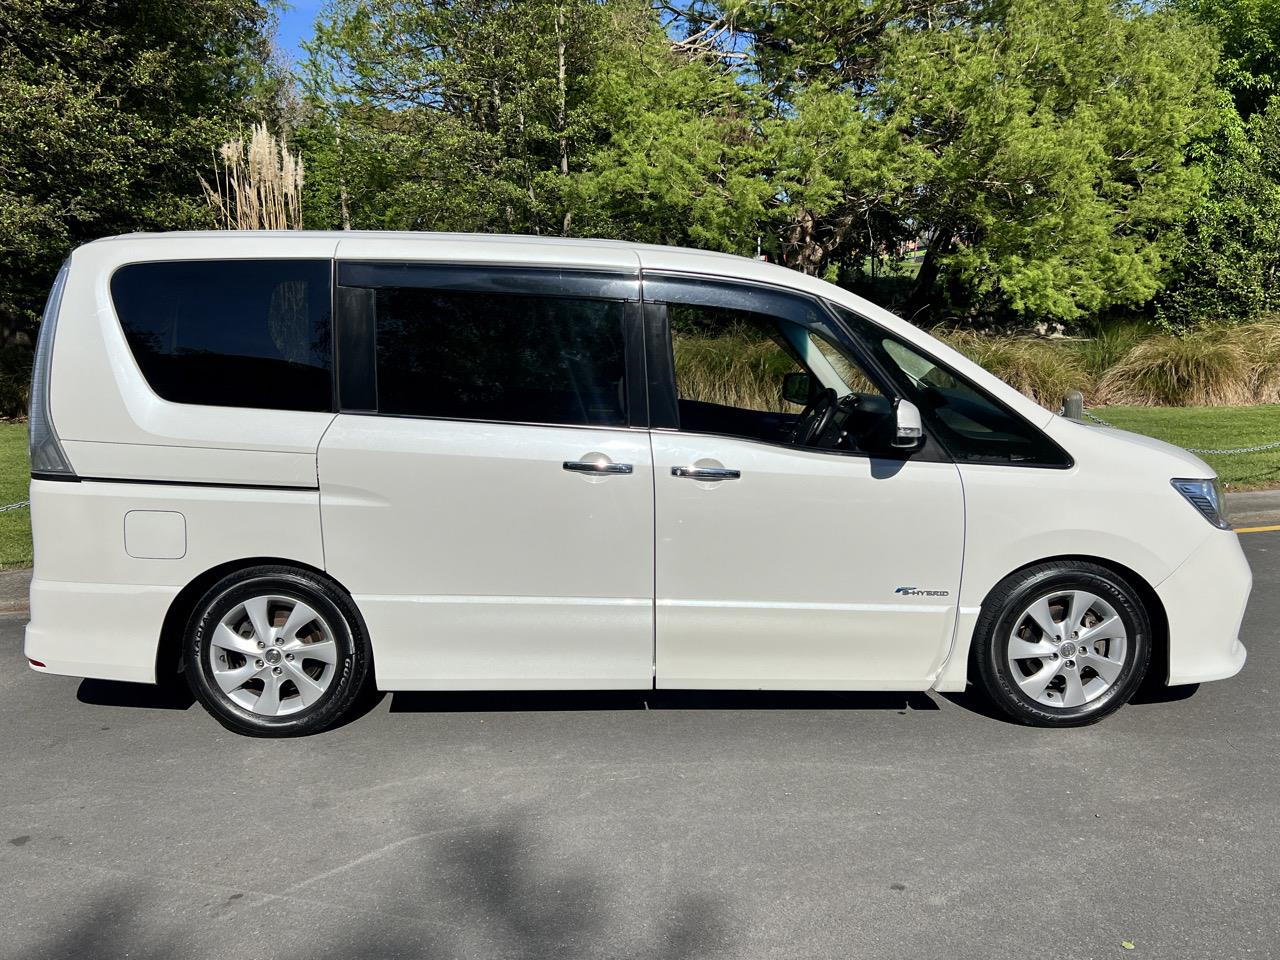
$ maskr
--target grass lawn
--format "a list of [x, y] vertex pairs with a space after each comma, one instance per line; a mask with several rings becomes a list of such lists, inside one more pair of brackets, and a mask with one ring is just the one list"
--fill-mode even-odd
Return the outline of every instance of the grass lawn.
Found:
[[[1176, 408], [1152, 407], [1111, 407], [1092, 409], [1088, 411], [1119, 428], [1151, 436], [1183, 447], [1203, 449], [1227, 449], [1280, 441], [1280, 404], [1239, 407], [1198, 407]], [[1234, 455], [1198, 455], [1213, 467], [1230, 489], [1245, 490], [1280, 486], [1280, 448], [1262, 452]]]
[[[26, 423], [0, 423], [0, 506], [26, 500], [28, 496], [29, 476]], [[29, 566], [32, 561], [29, 508], [23, 508], [0, 513], [0, 568]]]
[[[1091, 413], [1120, 428], [1148, 435], [1186, 447], [1213, 449], [1237, 447], [1280, 440], [1280, 404], [1245, 407], [1187, 408], [1113, 407], [1091, 409]], [[1258, 453], [1226, 456], [1202, 455], [1233, 490], [1254, 489], [1280, 486], [1280, 449]], [[25, 423], [0, 423], [0, 506], [24, 500], [28, 497], [29, 472]], [[29, 507], [0, 513], [0, 569], [29, 566], [32, 561]]]

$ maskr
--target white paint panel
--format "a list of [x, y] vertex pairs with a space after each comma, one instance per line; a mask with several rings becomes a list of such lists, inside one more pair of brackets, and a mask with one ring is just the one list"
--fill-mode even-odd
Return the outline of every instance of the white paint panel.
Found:
[[[649, 686], [652, 677], [653, 481], [647, 433], [638, 431], [484, 423], [342, 414], [325, 436], [320, 452], [321, 503], [329, 570], [354, 593], [369, 623], [380, 687], [395, 689], [426, 689], [458, 683], [470, 686]], [[592, 453], [634, 466], [632, 475], [591, 476], [564, 471], [563, 462], [588, 458]]]
[[396, 597], [359, 595], [355, 597], [375, 640], [375, 667], [380, 688], [423, 690], [479, 689], [634, 689], [652, 686], [652, 598], [627, 599], [522, 597]]
[[[945, 656], [951, 635], [962, 554], [963, 506], [958, 475], [954, 464], [879, 461], [727, 438], [653, 431], [657, 532], [657, 686], [662, 687], [739, 687], [857, 689], [925, 689]], [[673, 477], [672, 466], [721, 466], [742, 471], [741, 479], [711, 483]], [[946, 591], [947, 597], [902, 596], [899, 586]]]
[[[31, 592], [31, 618], [26, 630], [25, 655], [45, 663], [49, 672], [123, 680], [152, 681], [164, 614], [181, 588], [203, 573], [226, 562], [265, 557], [323, 567], [318, 492], [111, 483], [32, 481], [31, 490], [35, 569]], [[123, 530], [127, 513], [180, 514], [187, 532], [185, 552], [177, 559], [135, 558], [127, 552]]]

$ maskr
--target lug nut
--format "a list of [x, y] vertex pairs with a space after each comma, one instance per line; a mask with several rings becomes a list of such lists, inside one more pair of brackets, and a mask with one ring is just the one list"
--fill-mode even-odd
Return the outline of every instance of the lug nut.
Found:
[[286, 654], [286, 656], [287, 661], [292, 661], [295, 659], [294, 654], [290, 653]]
[[272, 671], [274, 675], [279, 676], [282, 672], [282, 668], [278, 665], [272, 667]]
[[1075, 666], [1075, 661], [1071, 659], [1067, 659], [1065, 662], [1065, 667], [1071, 668]]
[[257, 640], [257, 647], [260, 649], [264, 649], [266, 645], [263, 640]]
[[254, 662], [258, 668], [262, 668], [264, 666], [264, 662], [262, 659], [258, 659]]

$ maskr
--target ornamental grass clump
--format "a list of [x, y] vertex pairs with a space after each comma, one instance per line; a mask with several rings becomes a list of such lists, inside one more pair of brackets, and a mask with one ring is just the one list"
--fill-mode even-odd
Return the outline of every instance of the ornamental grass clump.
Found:
[[780, 386], [784, 375], [796, 369], [795, 363], [771, 340], [754, 337], [743, 331], [730, 331], [721, 336], [677, 334], [673, 341], [679, 396], [684, 399], [762, 411], [783, 412], [797, 409], [782, 400]]
[[1171, 406], [1239, 405], [1280, 401], [1280, 324], [1273, 321], [1234, 327], [1206, 327], [1178, 336], [1165, 334], [1152, 337], [1136, 345], [1103, 378], [1098, 388], [1099, 401], [1108, 404]]
[[213, 186], [200, 176], [206, 200], [220, 229], [302, 229], [301, 194], [304, 179], [303, 160], [291, 152], [285, 140], [272, 135], [264, 124], [256, 124], [248, 142], [238, 137], [222, 145], [215, 159]]

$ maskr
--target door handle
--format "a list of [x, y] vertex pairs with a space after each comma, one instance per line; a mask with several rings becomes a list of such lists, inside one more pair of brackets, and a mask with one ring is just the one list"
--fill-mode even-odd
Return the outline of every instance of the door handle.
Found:
[[701, 467], [673, 466], [670, 471], [674, 477], [713, 482], [740, 479], [741, 475], [740, 470], [720, 467]]
[[613, 474], [628, 475], [633, 473], [633, 465], [628, 463], [619, 463], [608, 461], [563, 461], [563, 469], [567, 471], [594, 474]]

